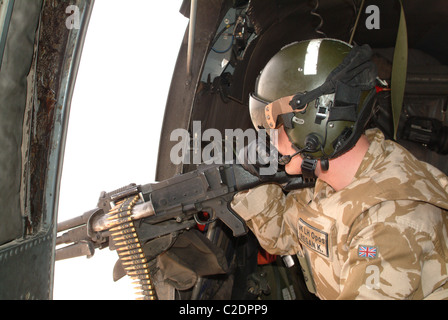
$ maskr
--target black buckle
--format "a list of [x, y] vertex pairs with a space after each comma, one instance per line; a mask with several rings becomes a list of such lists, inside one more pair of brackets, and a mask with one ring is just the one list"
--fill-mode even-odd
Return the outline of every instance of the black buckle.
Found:
[[313, 180], [317, 178], [315, 174], [315, 168], [316, 170], [318, 160], [314, 159], [304, 158], [301, 165], [302, 175], [305, 180]]

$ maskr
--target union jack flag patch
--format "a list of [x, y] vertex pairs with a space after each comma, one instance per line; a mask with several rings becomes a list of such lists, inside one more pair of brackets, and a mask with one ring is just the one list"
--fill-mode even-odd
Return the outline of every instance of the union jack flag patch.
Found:
[[358, 246], [358, 255], [359, 257], [368, 258], [376, 258], [377, 256], [377, 248], [373, 246], [367, 246], [362, 245]]

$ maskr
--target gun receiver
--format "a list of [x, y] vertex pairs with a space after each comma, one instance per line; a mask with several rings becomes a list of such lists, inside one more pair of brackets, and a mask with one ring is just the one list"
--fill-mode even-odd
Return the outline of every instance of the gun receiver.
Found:
[[101, 248], [107, 245], [108, 231], [118, 223], [106, 215], [111, 209], [113, 204], [132, 195], [139, 195], [139, 199], [131, 211], [130, 220], [141, 220], [140, 225], [137, 229], [142, 241], [148, 240], [175, 231], [165, 226], [160, 230], [156, 230], [159, 223], [171, 220], [180, 226], [186, 221], [193, 218], [199, 213], [205, 211], [210, 214], [209, 222], [218, 219], [225, 223], [232, 231], [234, 236], [241, 236], [247, 232], [245, 222], [228, 206], [235, 193], [252, 188], [265, 183], [276, 183], [280, 185], [287, 191], [311, 186], [313, 182], [305, 182], [301, 176], [290, 176], [283, 172], [279, 172], [274, 175], [258, 177], [250, 173], [240, 165], [213, 165], [201, 165], [197, 170], [182, 174], [160, 182], [137, 186], [132, 184], [108, 193], [102, 192], [96, 208], [87, 212], [80, 216], [58, 224], [58, 233], [70, 230], [57, 238], [57, 245], [67, 243], [90, 242], [89, 248]]

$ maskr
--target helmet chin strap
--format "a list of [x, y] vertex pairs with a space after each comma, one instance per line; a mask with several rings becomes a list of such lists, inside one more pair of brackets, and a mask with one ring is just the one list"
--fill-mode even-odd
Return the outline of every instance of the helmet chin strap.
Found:
[[[302, 175], [305, 180], [315, 180], [317, 177], [315, 173], [315, 168], [316, 170], [318, 160], [316, 159], [304, 158], [302, 161], [301, 167]], [[280, 158], [279, 157], [278, 163], [281, 165], [287, 165], [292, 159], [294, 157], [298, 155], [304, 151], [304, 149], [302, 149], [298, 151], [291, 155], [285, 155]], [[328, 161], [327, 159], [326, 163], [326, 165]], [[328, 165], [327, 164], [327, 169], [328, 169]]]
[[[315, 173], [315, 170], [317, 166], [318, 159], [315, 159], [305, 158], [302, 160], [301, 169], [302, 175], [304, 179], [309, 180], [315, 180], [317, 177]], [[302, 149], [298, 151], [291, 155], [282, 156], [277, 162], [281, 165], [287, 165], [292, 159], [294, 157], [298, 155], [304, 151], [304, 149]], [[321, 167], [322, 171], [327, 171], [329, 168], [329, 160], [325, 158], [321, 158], [323, 159], [320, 159], [321, 163]]]
[[[281, 165], [287, 165], [292, 159], [294, 157], [304, 152], [314, 152], [320, 147], [320, 143], [318, 137], [313, 133], [307, 136], [305, 140], [305, 147], [301, 149], [297, 149], [293, 143], [291, 146], [297, 150], [294, 154], [290, 155], [283, 156], [277, 161]], [[301, 168], [302, 175], [305, 180], [315, 180], [317, 177], [315, 173], [315, 170], [317, 166], [318, 159], [312, 159], [305, 156], [302, 161]], [[327, 171], [329, 167], [329, 161], [325, 157], [321, 159], [321, 167], [322, 171]]]
[[304, 180], [315, 180], [317, 177], [315, 173], [315, 168], [316, 170], [318, 160], [316, 159], [303, 158], [301, 166], [302, 175]]

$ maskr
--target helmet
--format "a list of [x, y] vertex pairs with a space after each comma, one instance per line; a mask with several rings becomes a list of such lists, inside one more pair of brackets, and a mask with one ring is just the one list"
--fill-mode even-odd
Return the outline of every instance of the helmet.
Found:
[[254, 128], [272, 129], [283, 125], [289, 139], [303, 159], [326, 160], [337, 157], [354, 146], [363, 131], [370, 114], [372, 98], [375, 94], [376, 68], [371, 59], [372, 52], [368, 45], [350, 47], [347, 43], [334, 39], [314, 39], [291, 44], [283, 48], [269, 60], [257, 79], [255, 91], [249, 96], [249, 109]]

